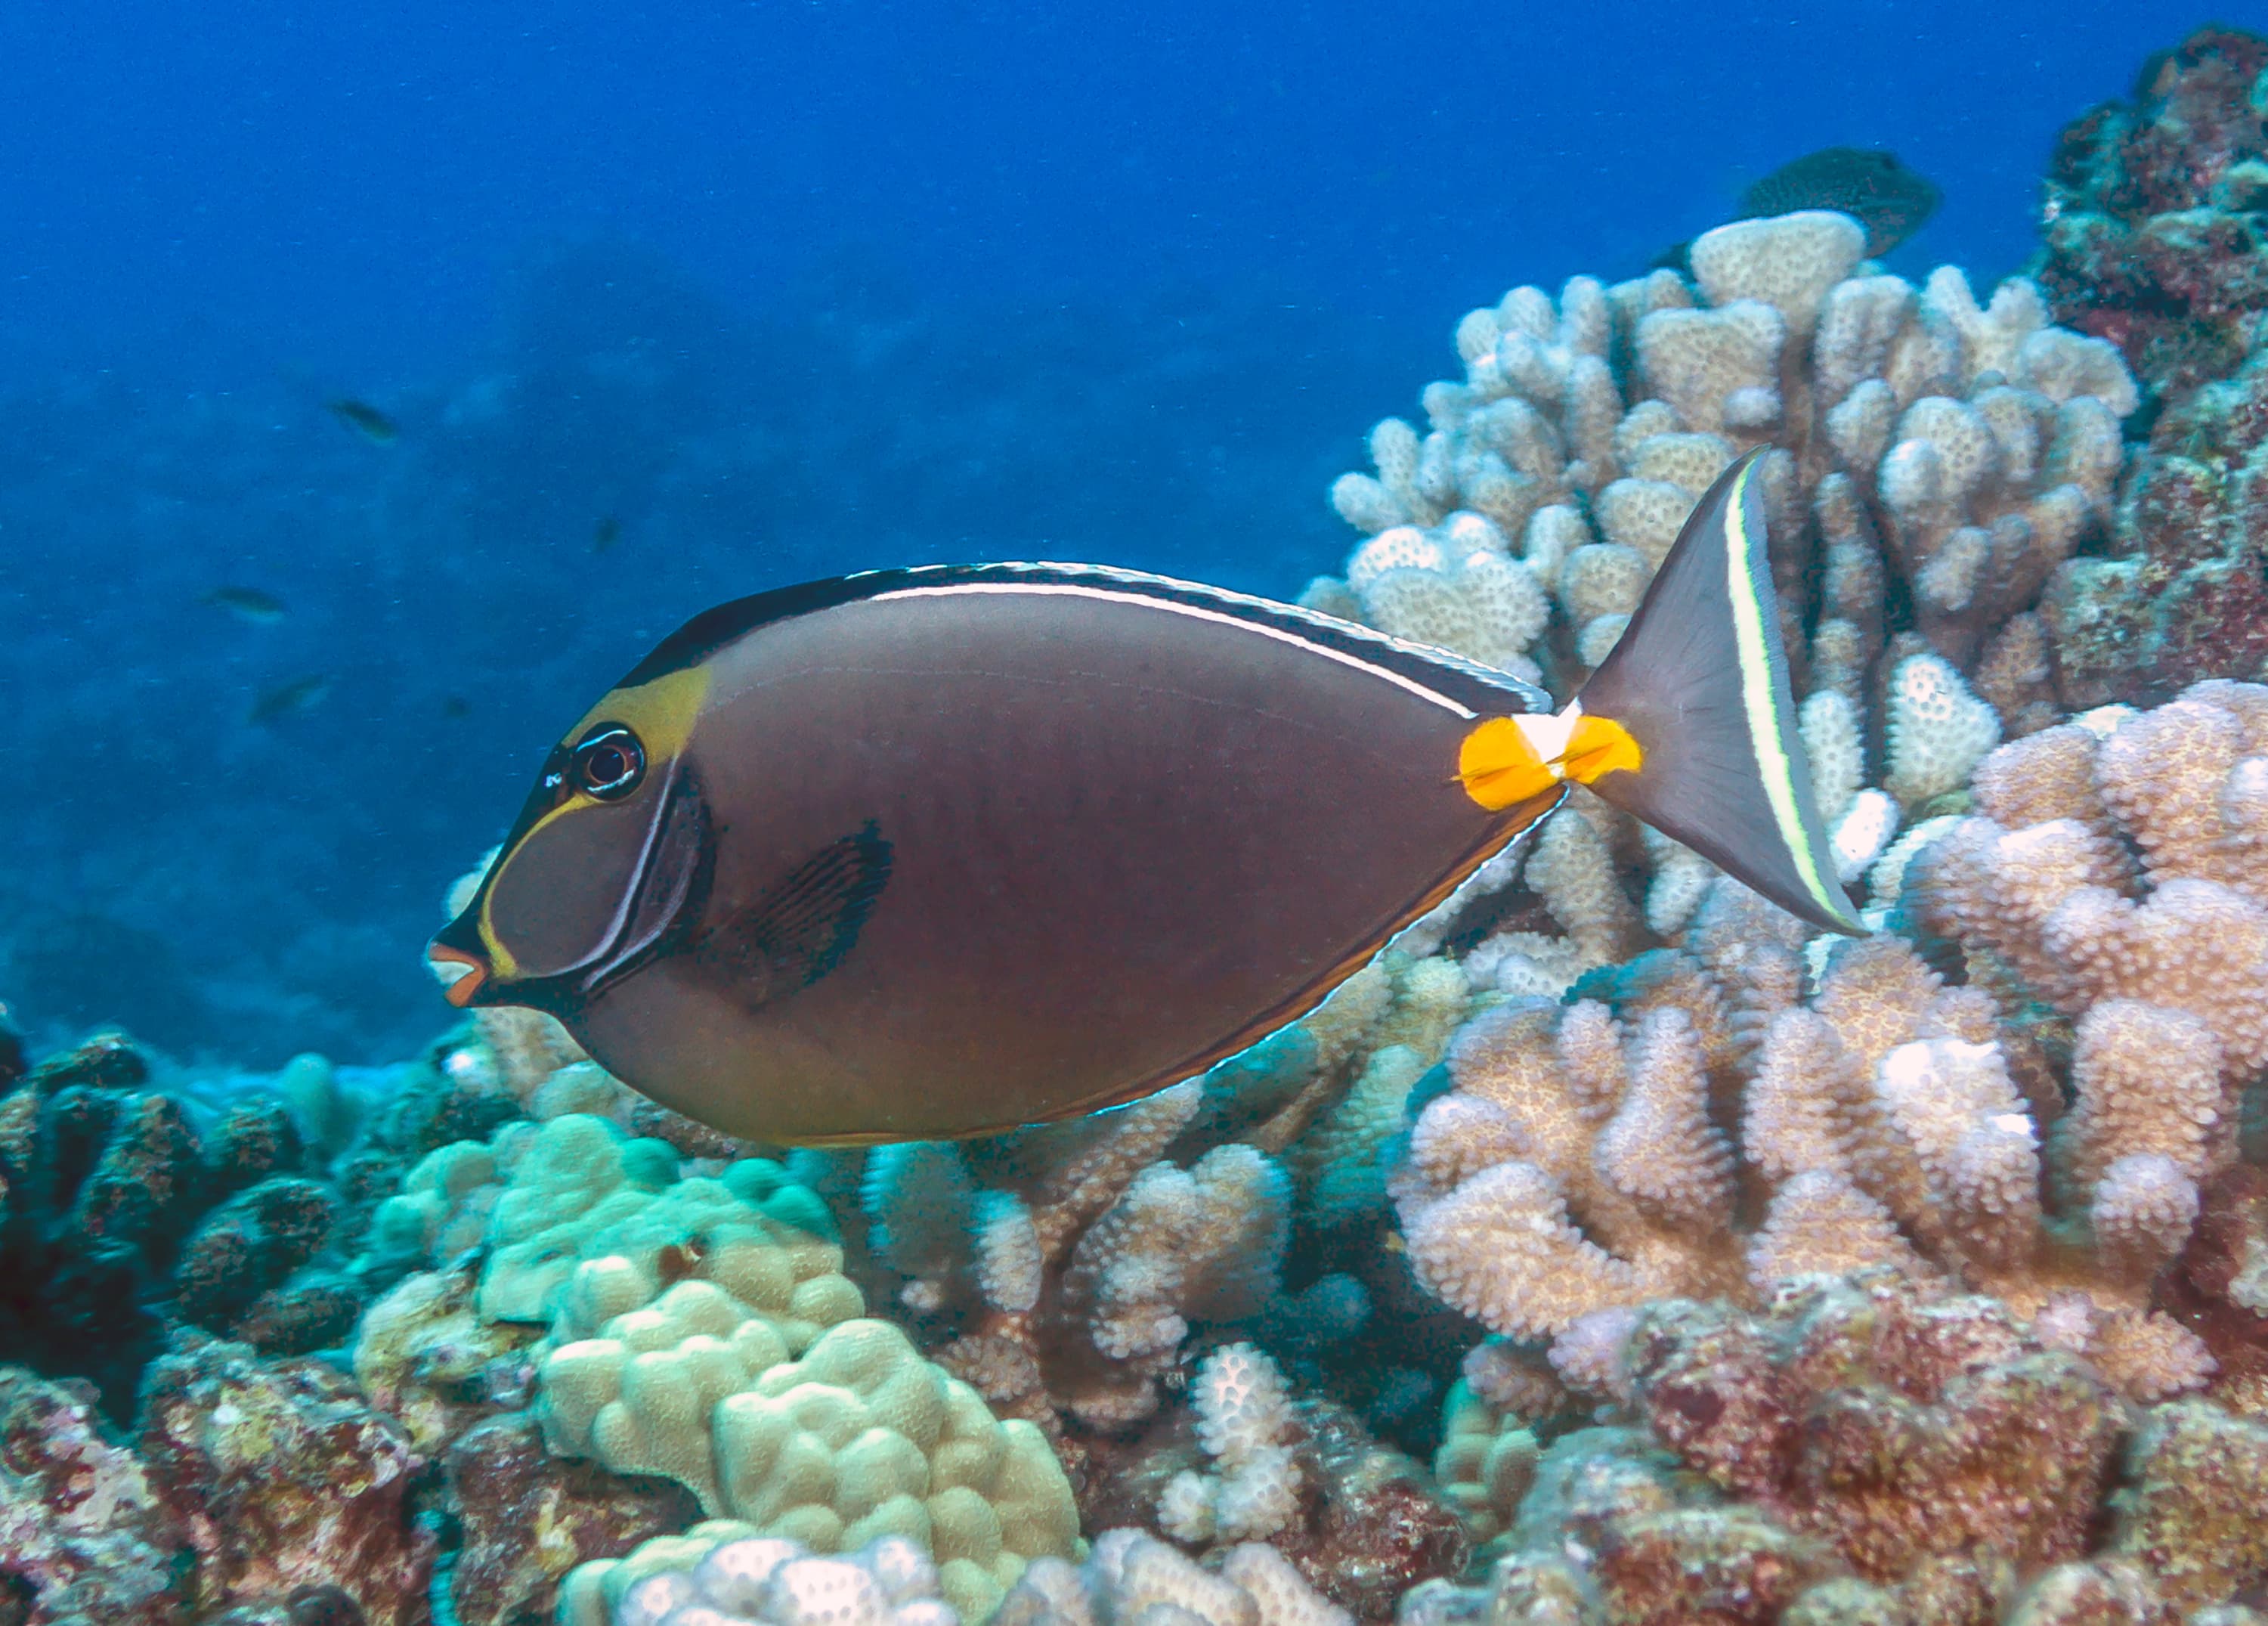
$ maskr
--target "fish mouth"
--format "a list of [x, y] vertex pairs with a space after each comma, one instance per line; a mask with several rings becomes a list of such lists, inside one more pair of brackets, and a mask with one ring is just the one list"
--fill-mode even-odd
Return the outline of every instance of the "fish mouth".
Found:
[[458, 965], [468, 969], [443, 989], [444, 997], [453, 1007], [463, 1009], [475, 1004], [481, 991], [489, 980], [490, 967], [482, 958], [436, 939], [429, 945], [427, 955], [429, 961], [440, 965]]

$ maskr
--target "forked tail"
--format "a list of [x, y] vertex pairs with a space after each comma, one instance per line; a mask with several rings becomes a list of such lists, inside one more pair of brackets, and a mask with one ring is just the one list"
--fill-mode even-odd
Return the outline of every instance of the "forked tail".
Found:
[[1771, 901], [1820, 928], [1857, 935], [1865, 933], [1840, 883], [1800, 737], [1771, 580], [1758, 466], [1762, 447], [1732, 464], [1697, 505], [1618, 642], [1566, 709], [1555, 715], [1494, 719], [1475, 729], [1465, 743], [1460, 771], [1469, 793], [1488, 806], [1508, 806], [1564, 780], [1572, 780], [1696, 851]]

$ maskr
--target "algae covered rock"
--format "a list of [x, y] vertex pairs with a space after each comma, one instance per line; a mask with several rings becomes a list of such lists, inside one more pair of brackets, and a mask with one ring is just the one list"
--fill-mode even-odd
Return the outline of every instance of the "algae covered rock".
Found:
[[577, 1563], [620, 1556], [646, 1540], [682, 1531], [700, 1518], [697, 1501], [682, 1488], [649, 1478], [616, 1476], [592, 1463], [559, 1459], [548, 1452], [535, 1425], [526, 1416], [501, 1416], [476, 1423], [450, 1444], [443, 1464], [463, 1537], [450, 1572], [450, 1595], [459, 1626], [502, 1626], [552, 1616], [556, 1585]]
[[47, 1374], [88, 1378], [114, 1420], [128, 1416], [144, 1365], [162, 1349], [169, 1324], [187, 1322], [276, 1354], [298, 1354], [334, 1343], [349, 1333], [364, 1301], [357, 1283], [323, 1267], [350, 1205], [299, 1134], [283, 1100], [254, 1095], [237, 1101], [202, 1127], [185, 1100], [152, 1084], [150, 1061], [123, 1035], [104, 1034], [44, 1061], [0, 1093], [0, 1361], [19, 1360]]
[[400, 1423], [367, 1406], [351, 1382], [320, 1361], [263, 1361], [247, 1345], [191, 1338], [152, 1364], [143, 1394], [137, 1445], [152, 1489], [196, 1556], [195, 1601], [202, 1610], [289, 1599], [302, 1588], [334, 1586], [349, 1594], [367, 1626], [416, 1626], [425, 1618], [424, 1593], [434, 1556], [435, 1537], [409, 1517], [405, 1500], [423, 1462]]
[[180, 1533], [136, 1456], [107, 1435], [85, 1385], [48, 1384], [18, 1367], [0, 1367], [0, 1618], [35, 1622], [85, 1620], [109, 1626], [171, 1626], [181, 1607]]

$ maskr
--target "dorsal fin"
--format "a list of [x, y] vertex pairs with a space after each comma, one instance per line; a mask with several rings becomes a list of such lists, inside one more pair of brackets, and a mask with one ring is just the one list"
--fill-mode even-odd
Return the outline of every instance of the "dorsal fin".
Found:
[[1865, 932], [1840, 884], [1800, 737], [1769, 565], [1757, 448], [1729, 467], [1697, 505], [1620, 639], [1577, 697], [1583, 714], [1619, 722], [1643, 752], [1640, 768], [1602, 772], [1590, 784], [1598, 795], [1697, 852], [1781, 907], [1824, 929], [1859, 935]]
[[615, 686], [629, 690], [695, 664], [762, 626], [845, 604], [902, 595], [968, 590], [1083, 590], [1182, 607], [1237, 621], [1396, 674], [1477, 714], [1550, 710], [1550, 696], [1531, 684], [1447, 650], [1412, 642], [1303, 607], [1139, 571], [1101, 565], [1048, 561], [888, 568], [784, 588], [720, 604], [687, 621], [654, 648]]

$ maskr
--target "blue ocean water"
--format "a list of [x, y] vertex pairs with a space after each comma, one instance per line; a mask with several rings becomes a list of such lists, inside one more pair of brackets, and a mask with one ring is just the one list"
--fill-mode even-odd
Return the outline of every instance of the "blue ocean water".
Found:
[[[1988, 284], [2032, 249], [2040, 168], [2056, 131], [2205, 18], [2173, 4], [1461, 6], [777, 4], [518, 7], [418, 2], [387, 7], [26, 4], [0, 10], [0, 217], [8, 222], [0, 358], [0, 671], [11, 733], [0, 894], [0, 998], [37, 1038], [117, 1020], [184, 1058], [268, 1063], [304, 1047], [371, 1061], [414, 1047], [446, 1016], [417, 960], [445, 885], [499, 835], [546, 743], [652, 640], [707, 603], [783, 581], [892, 561], [1040, 555], [1134, 564], [1283, 595], [1339, 562], [1349, 539], [1322, 496], [1371, 424], [1448, 368], [1451, 324], [1513, 283], [1636, 273], [1660, 249], [1727, 217], [1744, 183], [1822, 144], [1888, 145], [1944, 189], [1943, 209], [1890, 262], [1909, 274], [1953, 262]], [[202, 601], [224, 586], [272, 594], [284, 617], [254, 625]], [[255, 723], [258, 697], [313, 678], [317, 704]], [[326, 408], [366, 401], [399, 427], [382, 445]]]

